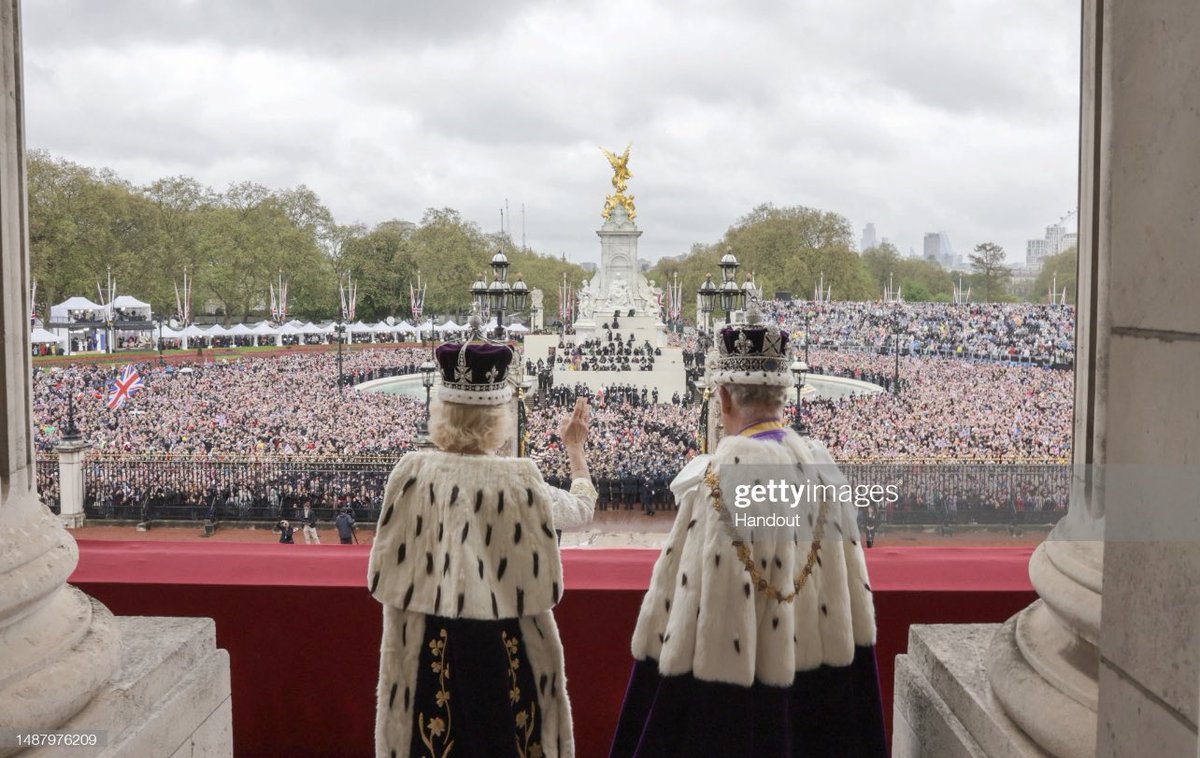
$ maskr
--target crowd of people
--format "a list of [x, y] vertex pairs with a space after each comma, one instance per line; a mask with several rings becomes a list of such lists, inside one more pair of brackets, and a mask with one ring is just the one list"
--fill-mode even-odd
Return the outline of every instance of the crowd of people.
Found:
[[766, 317], [788, 327], [795, 342], [800, 343], [807, 341], [810, 345], [844, 349], [893, 350], [898, 341], [900, 353], [985, 360], [1019, 361], [1065, 366], [1073, 362], [1075, 311], [1073, 306], [1023, 303], [916, 303], [771, 301], [763, 303]]
[[[67, 393], [73, 393], [75, 422], [83, 436], [100, 452], [134, 454], [170, 454], [187, 456], [288, 455], [388, 455], [411, 448], [413, 437], [424, 412], [424, 403], [404, 396], [379, 393], [359, 393], [339, 399], [337, 354], [330, 352], [200, 363], [183, 367], [140, 365], [140, 376], [146, 388], [123, 407], [110, 411], [105, 397], [113, 369], [89, 365], [35, 369], [33, 391], [38, 450], [49, 451], [60, 442], [67, 420]], [[388, 368], [412, 374], [429, 353], [419, 348], [349, 351], [343, 358], [343, 375], [356, 381]]]
[[[337, 354], [324, 352], [253, 357], [176, 366], [139, 365], [145, 389], [118, 410], [109, 410], [105, 391], [115, 369], [81, 365], [35, 368], [34, 387], [37, 450], [48, 454], [60, 443], [67, 423], [68, 394], [73, 398], [75, 424], [94, 450], [88, 473], [90, 505], [102, 513], [117, 515], [145, 508], [185, 508], [190, 516], [254, 518], [295, 514], [307, 504], [327, 512], [349, 506], [362, 518], [378, 503], [385, 474], [398, 456], [414, 447], [424, 419], [424, 401], [412, 397], [339, 388]], [[897, 386], [892, 384], [896, 360], [887, 353], [816, 347], [816, 339], [808, 351], [810, 371], [858, 378], [886, 387], [885, 392], [834, 399], [810, 397], [788, 420], [824, 442], [838, 461], [964, 462], [981, 461], [1027, 462], [1064, 461], [1070, 454], [1072, 373], [1042, 365], [991, 359], [949, 360], [916, 352], [900, 356]], [[668, 481], [698, 450], [699, 404], [690, 384], [688, 394], [661, 398], [654, 387], [616, 386], [594, 393], [593, 472], [603, 507], [640, 507], [648, 512], [669, 505]], [[591, 395], [585, 385], [560, 380], [540, 383], [526, 413], [529, 452], [550, 479], [566, 477], [566, 462], [556, 436], [555, 419], [580, 395]], [[414, 373], [429, 354], [428, 349], [382, 346], [345, 353], [341, 372], [353, 383], [384, 375]], [[993, 335], [1016, 334], [995, 322], [997, 314], [1017, 314], [1006, 306], [944, 306]], [[1054, 321], [1034, 316], [1035, 305], [1018, 318], [1026, 336]], [[693, 379], [701, 373], [700, 344], [672, 336], [691, 357]], [[51, 467], [40, 467], [38, 476], [48, 495], [58, 487]], [[1054, 497], [1036, 494], [1024, 499], [1041, 505]], [[827, 326], [840, 320], [828, 305]], [[1040, 306], [1043, 316], [1062, 310]]]
[[[899, 391], [856, 396], [835, 400], [824, 398], [805, 399], [801, 416], [802, 426], [825, 443], [838, 460], [917, 460], [944, 461], [1000, 460], [1006, 461], [1065, 460], [1070, 455], [1073, 390], [1073, 374], [1060, 369], [987, 362], [952, 361], [922, 356], [901, 356], [899, 364]], [[811, 350], [810, 357], [812, 371], [868, 380], [888, 381], [895, 369], [893, 357], [822, 350]]]

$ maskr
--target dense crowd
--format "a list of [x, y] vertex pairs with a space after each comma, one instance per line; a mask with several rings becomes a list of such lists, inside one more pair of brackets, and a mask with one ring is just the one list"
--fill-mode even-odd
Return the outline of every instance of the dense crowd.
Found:
[[813, 346], [892, 350], [898, 337], [900, 353], [979, 359], [1036, 362], [1054, 365], [1069, 365], [1073, 360], [1075, 315], [1074, 306], [1015, 303], [981, 304], [835, 302], [829, 303], [771, 301], [764, 303], [765, 317], [789, 327], [794, 344], [804, 343], [807, 316], [807, 341]]
[[[333, 352], [300, 354], [273, 358], [247, 358], [190, 365], [181, 369], [143, 364], [139, 369], [146, 388], [120, 410], [109, 410], [103, 396], [113, 370], [91, 365], [35, 369], [33, 390], [38, 450], [49, 451], [60, 441], [67, 418], [66, 393], [75, 393], [75, 423], [85, 438], [100, 452], [199, 456], [293, 454], [356, 456], [390, 454], [411, 448], [415, 430], [424, 413], [423, 403], [398, 395], [345, 391], [345, 398], [339, 398], [337, 358]], [[343, 374], [358, 380], [387, 368], [412, 374], [429, 353], [415, 348], [350, 351], [343, 357]]]
[[[921, 356], [901, 356], [899, 364], [900, 391], [850, 397], [839, 400], [813, 399], [804, 402], [801, 423], [810, 433], [824, 441], [838, 460], [893, 459], [947, 460], [1061, 460], [1069, 457], [1073, 403], [1073, 375], [1060, 369], [986, 362], [951, 361]], [[892, 357], [821, 350], [812, 350], [809, 358], [814, 371], [888, 383], [895, 369]]]
[[[390, 462], [413, 446], [424, 417], [424, 402], [400, 395], [339, 390], [336, 354], [332, 352], [236, 359], [177, 367], [139, 366], [146, 388], [121, 409], [109, 411], [102, 395], [114, 369], [80, 365], [35, 369], [34, 398], [38, 451], [49, 452], [61, 441], [67, 413], [66, 395], [73, 394], [76, 424], [100, 456], [87, 474], [94, 507], [105, 513], [129, 515], [130, 508], [178, 506], [193, 516], [284, 516], [308, 503], [324, 510], [349, 505], [367, 516], [378, 499]], [[901, 355], [898, 387], [891, 387], [895, 360], [888, 354], [810, 348], [811, 371], [855, 377], [900, 391], [805, 402], [798, 419], [789, 405], [789, 421], [825, 442], [838, 461], [1060, 461], [1069, 456], [1073, 381], [1069, 371], [1003, 362], [954, 360], [918, 355]], [[614, 386], [594, 394], [590, 462], [603, 505], [636, 504], [648, 510], [670, 504], [667, 483], [698, 450], [699, 407], [691, 396], [658, 397], [653, 387]], [[557, 440], [556, 419], [587, 387], [559, 380], [534, 397], [527, 410], [529, 451], [552, 483], [565, 483], [566, 461]], [[424, 349], [382, 347], [346, 353], [342, 371], [355, 382], [391, 373], [412, 373], [429, 355]], [[56, 485], [48, 468], [38, 472], [49, 495]], [[1035, 503], [1054, 499], [1038, 490], [1025, 499]]]

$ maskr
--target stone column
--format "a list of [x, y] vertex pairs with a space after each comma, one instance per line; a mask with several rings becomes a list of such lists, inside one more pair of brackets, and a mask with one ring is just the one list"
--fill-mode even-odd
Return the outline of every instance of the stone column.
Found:
[[[72, 754], [129, 758], [153, 755], [232, 755], [230, 676], [228, 654], [215, 648], [215, 627], [210, 619], [114, 618], [103, 605], [65, 583], [78, 562], [78, 547], [61, 522], [40, 502], [36, 491], [31, 396], [31, 359], [28, 328], [29, 258], [25, 182], [20, 0], [0, 0], [0, 63], [5, 94], [0, 109], [0, 342], [0, 584], [0, 757], [17, 751], [14, 732], [41, 733], [58, 729], [97, 736], [95, 748], [71, 748]], [[69, 475], [63, 479], [64, 506], [71, 490]], [[62, 754], [60, 749], [32, 750], [33, 755]], [[82, 455], [82, 450], [72, 449], [65, 455]]]
[[[1, 0], [0, 5], [0, 65], [3, 69], [4, 98], [0, 113], [0, 329], [0, 381], [4, 398], [0, 410], [0, 567], [0, 728], [43, 732], [65, 723], [78, 713], [109, 680], [119, 663], [119, 637], [113, 617], [103, 606], [65, 583], [79, 559], [76, 545], [63, 526], [39, 500], [35, 486], [29, 333], [28, 238], [25, 181], [23, 99], [19, 0]], [[0, 756], [13, 751], [11, 747], [0, 747]]]
[[1058, 756], [1190, 755], [1197, 752], [1200, 668], [1200, 517], [1195, 507], [1200, 459], [1200, 394], [1194, 390], [1200, 370], [1200, 311], [1194, 305], [1200, 267], [1194, 241], [1200, 237], [1200, 187], [1195, 170], [1200, 158], [1200, 11], [1192, 0], [1149, 0], [1135, 4], [1085, 0], [1083, 7], [1079, 249], [1074, 449], [1075, 475], [1070, 512], [1030, 560], [1030, 576], [1041, 599], [1003, 625], [912, 627], [908, 655], [897, 659], [894, 755], [938, 754], [1005, 755], [1049, 753]]
[[85, 503], [84, 466], [86, 452], [93, 446], [81, 440], [62, 442], [55, 450], [58, 454], [60, 489], [60, 519], [67, 528], [76, 528], [82, 526], [85, 520], [84, 507]]
[[1084, 5], [1094, 17], [1098, 54], [1086, 70], [1098, 83], [1092, 111], [1101, 124], [1095, 171], [1098, 175], [1100, 256], [1108, 260], [1105, 309], [1107, 392], [1099, 398], [1106, 435], [1100, 460], [1107, 464], [1103, 482], [1105, 523], [1104, 597], [1100, 629], [1098, 756], [1196, 754], [1200, 663], [1200, 543], [1197, 508], [1200, 462], [1200, 314], [1195, 291], [1200, 281], [1200, 213], [1200, 7], [1192, 0], [1141, 0], [1131, 3], [1091, 0]]

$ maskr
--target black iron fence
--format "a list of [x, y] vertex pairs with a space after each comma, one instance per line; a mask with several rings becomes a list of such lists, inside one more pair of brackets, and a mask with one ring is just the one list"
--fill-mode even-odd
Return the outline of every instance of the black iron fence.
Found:
[[398, 457], [334, 457], [330, 456], [190, 458], [167, 456], [98, 455], [89, 456], [85, 465], [85, 514], [92, 519], [154, 519], [263, 521], [299, 517], [305, 504], [311, 504], [321, 520], [330, 520], [340, 508], [351, 507], [357, 520], [376, 520], [386, 479]]
[[36, 470], [36, 484], [38, 492], [43, 502], [56, 514], [60, 512], [61, 492], [58, 455], [48, 454], [38, 456], [35, 462]]
[[1068, 506], [1072, 472], [1070, 464], [1040, 461], [1016, 463], [992, 462], [951, 463], [940, 461], [923, 462], [855, 462], [842, 464], [841, 468], [852, 485], [892, 486], [895, 494], [894, 500], [888, 495], [883, 503], [870, 509], [864, 516], [875, 519], [878, 524], [951, 526], [972, 524], [985, 525], [1010, 525], [1053, 524], [1065, 514]]
[[[155, 519], [264, 521], [298, 517], [306, 503], [311, 504], [321, 520], [331, 519], [340, 508], [351, 507], [357, 520], [374, 521], [378, 516], [386, 479], [399, 456], [359, 457], [311, 456], [199, 458], [94, 454], [85, 463], [85, 512], [91, 519]], [[877, 507], [862, 509], [862, 516], [877, 525], [1049, 525], [1066, 513], [1071, 479], [1071, 466], [1057, 462], [989, 463], [953, 463], [935, 462], [849, 462], [840, 466], [852, 486], [875, 485], [895, 492]], [[57, 493], [57, 460], [51, 473], [48, 459], [38, 462], [39, 488]]]

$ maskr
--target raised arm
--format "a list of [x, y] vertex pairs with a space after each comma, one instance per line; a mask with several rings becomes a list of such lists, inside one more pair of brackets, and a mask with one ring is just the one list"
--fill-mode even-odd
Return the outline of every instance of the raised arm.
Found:
[[573, 410], [562, 419], [559, 428], [559, 433], [568, 456], [572, 482], [569, 491], [548, 487], [552, 506], [552, 516], [556, 529], [573, 528], [589, 523], [593, 516], [597, 498], [597, 492], [592, 484], [586, 458], [585, 447], [588, 434], [589, 408], [587, 398], [578, 398]]

